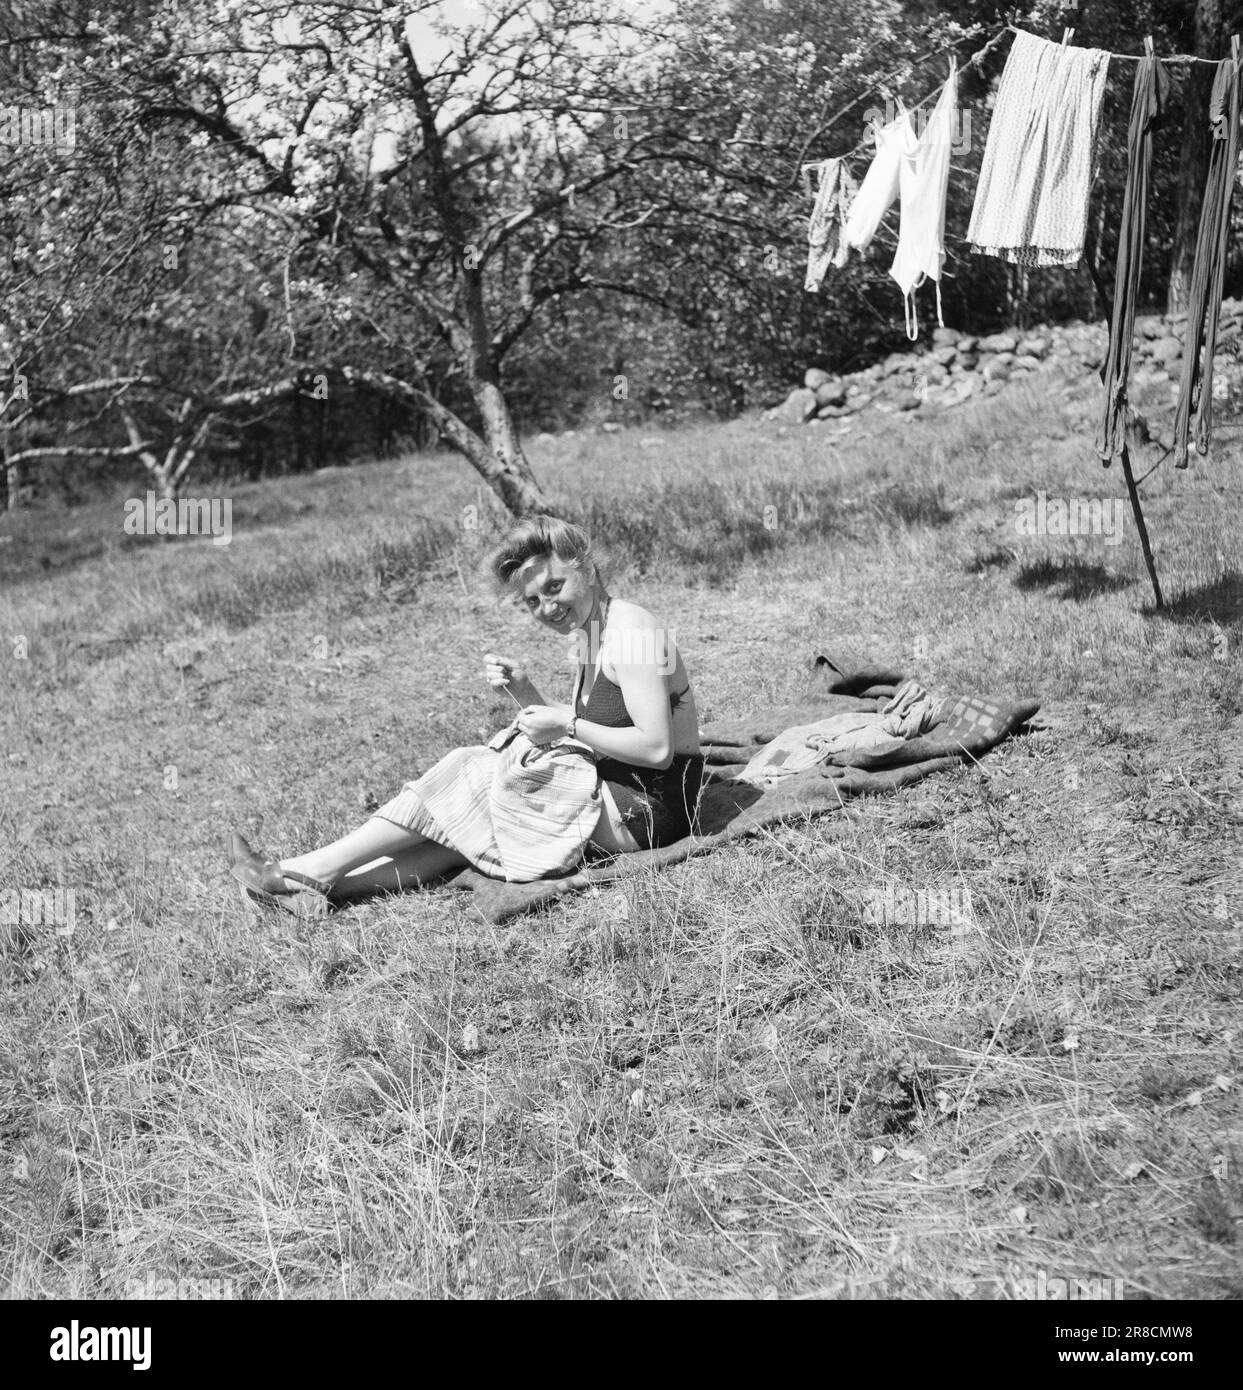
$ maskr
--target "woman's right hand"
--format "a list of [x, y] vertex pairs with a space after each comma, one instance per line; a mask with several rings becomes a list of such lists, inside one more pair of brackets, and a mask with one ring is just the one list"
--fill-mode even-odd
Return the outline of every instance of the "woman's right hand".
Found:
[[495, 688], [508, 687], [511, 693], [524, 704], [531, 703], [526, 694], [532, 687], [526, 669], [508, 658], [489, 652], [484, 655], [485, 667], [485, 676], [489, 684]]

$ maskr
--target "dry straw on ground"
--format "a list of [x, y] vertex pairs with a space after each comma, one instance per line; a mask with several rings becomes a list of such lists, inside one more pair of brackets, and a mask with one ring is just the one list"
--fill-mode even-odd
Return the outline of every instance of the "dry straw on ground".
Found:
[[[629, 436], [547, 442], [534, 462], [546, 484], [611, 540], [615, 587], [674, 623], [708, 719], [794, 698], [818, 647], [901, 662], [935, 688], [1039, 694], [1047, 726], [958, 771], [836, 818], [794, 826], [499, 929], [478, 921], [465, 894], [427, 893], [356, 907], [314, 927], [244, 917], [223, 876], [223, 837], [230, 826], [285, 854], [340, 831], [439, 754], [507, 717], [481, 679], [484, 649], [528, 652], [547, 693], [569, 687], [563, 654], [486, 599], [472, 577], [484, 534], [461, 530], [463, 507], [491, 511], [454, 460], [426, 458], [235, 490], [232, 546], [124, 541], [118, 504], [50, 529], [48, 515], [17, 518], [0, 612], [4, 706], [1, 888], [77, 888], [81, 905], [72, 934], [25, 922], [3, 928], [0, 1105], [3, 1274], [14, 1295], [120, 1296], [134, 1279], [218, 1279], [236, 1297], [701, 1295], [1009, 1298], [1029, 1293], [1036, 1274], [1122, 1277], [1128, 1295], [1237, 1297], [1243, 1151], [1238, 1079], [1241, 928], [1239, 456], [1227, 425], [1218, 455], [1185, 475], [1154, 474], [1144, 498], [1173, 608], [1153, 616], [1134, 541], [1016, 536], [1013, 502], [1032, 493], [1109, 496], [1119, 482], [1089, 458], [1090, 404], [1016, 389], [953, 415], [781, 437], [757, 422], [685, 432], [638, 452]], [[963, 921], [877, 921], [866, 895], [888, 886], [971, 898]]]

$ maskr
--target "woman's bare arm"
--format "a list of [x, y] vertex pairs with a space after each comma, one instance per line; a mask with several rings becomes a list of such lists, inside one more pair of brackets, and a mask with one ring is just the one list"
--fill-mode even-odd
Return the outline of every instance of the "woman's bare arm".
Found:
[[664, 769], [672, 765], [674, 740], [672, 713], [664, 673], [673, 667], [667, 634], [653, 629], [623, 629], [606, 649], [629, 714], [634, 724], [633, 728], [615, 728], [579, 719], [576, 725], [576, 735], [603, 756], [640, 766]]

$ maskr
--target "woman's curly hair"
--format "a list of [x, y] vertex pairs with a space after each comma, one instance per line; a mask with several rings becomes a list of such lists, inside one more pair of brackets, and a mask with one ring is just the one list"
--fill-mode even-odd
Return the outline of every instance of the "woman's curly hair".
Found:
[[563, 562], [581, 568], [592, 559], [591, 539], [582, 528], [556, 517], [540, 514], [523, 519], [515, 525], [485, 559], [485, 568], [498, 590], [505, 591], [517, 572], [531, 559], [555, 555]]

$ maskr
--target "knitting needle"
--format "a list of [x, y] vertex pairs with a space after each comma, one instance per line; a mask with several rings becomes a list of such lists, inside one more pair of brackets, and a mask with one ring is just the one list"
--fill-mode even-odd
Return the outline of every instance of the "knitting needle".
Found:
[[515, 703], [519, 705], [520, 709], [526, 707], [516, 696], [515, 697], [509, 687], [508, 681], [502, 683], [500, 688], [505, 690], [505, 691]]
[[[503, 689], [521, 710], [527, 707], [517, 698], [509, 688], [508, 681], [502, 683], [499, 687], [494, 686], [493, 689]], [[469, 650], [472, 657], [477, 657], [477, 652], [473, 643], [468, 643], [464, 641], [461, 644], [464, 650]]]

